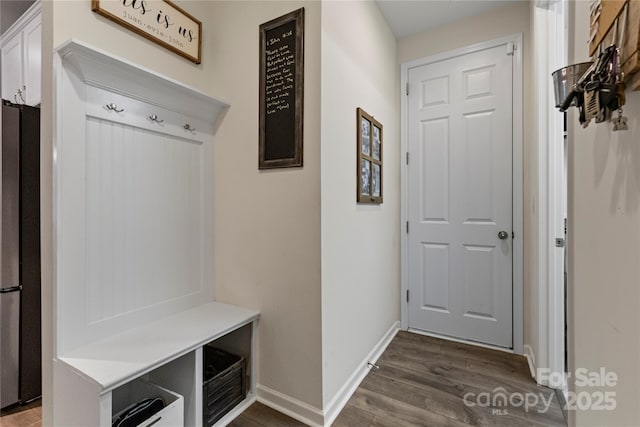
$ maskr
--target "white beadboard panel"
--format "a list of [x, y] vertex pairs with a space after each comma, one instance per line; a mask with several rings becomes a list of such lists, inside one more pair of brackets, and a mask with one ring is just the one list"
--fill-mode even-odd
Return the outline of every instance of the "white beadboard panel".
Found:
[[202, 263], [202, 144], [147, 130], [95, 118], [87, 118], [86, 168], [87, 172], [87, 249], [86, 254], [88, 323], [92, 324], [201, 290], [203, 286]]
[[87, 346], [214, 300], [213, 260], [213, 149], [215, 129], [227, 105], [191, 88], [72, 40], [59, 48], [56, 62], [54, 162], [54, 247], [56, 324], [55, 328], [56, 356], [60, 357]]

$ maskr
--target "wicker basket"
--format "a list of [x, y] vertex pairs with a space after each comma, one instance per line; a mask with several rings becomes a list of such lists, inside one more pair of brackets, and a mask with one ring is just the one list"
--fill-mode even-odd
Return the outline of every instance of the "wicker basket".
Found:
[[204, 351], [203, 416], [203, 426], [208, 427], [213, 425], [246, 397], [246, 361], [244, 357], [237, 356], [208, 345], [203, 347]]

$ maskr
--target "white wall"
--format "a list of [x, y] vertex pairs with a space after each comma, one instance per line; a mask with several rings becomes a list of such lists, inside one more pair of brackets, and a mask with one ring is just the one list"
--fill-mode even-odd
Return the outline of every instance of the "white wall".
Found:
[[[405, 37], [398, 40], [398, 58], [401, 63], [447, 51], [521, 32], [525, 32], [525, 46], [528, 47], [529, 41], [529, 1], [520, 1], [515, 4], [511, 4], [474, 16], [462, 19], [453, 23], [434, 28], [428, 31]], [[528, 48], [525, 52], [525, 58], [529, 55]]]
[[211, 11], [209, 2], [191, 1], [176, 1], [178, 5], [203, 22], [203, 52], [202, 63], [198, 65], [185, 59], [115, 23], [91, 11], [91, 2], [71, 0], [55, 0], [53, 4], [53, 44], [54, 48], [70, 39], [75, 38], [94, 46], [185, 83], [214, 97], [220, 97], [220, 94], [214, 92], [214, 78], [211, 73], [213, 67], [216, 63], [216, 57], [210, 52], [215, 41], [215, 33], [208, 24]]
[[[261, 311], [259, 346], [260, 363], [259, 385], [267, 387], [318, 409], [322, 409], [320, 282], [320, 3], [294, 1], [272, 2], [223, 1], [206, 3], [211, 5], [213, 13], [205, 28], [214, 33], [207, 51], [213, 66], [207, 78], [216, 93], [232, 104], [217, 135], [216, 146], [216, 239], [215, 248], [216, 292], [218, 300], [255, 308]], [[304, 167], [258, 171], [258, 114], [259, 24], [305, 6], [305, 46]]]
[[[584, 411], [570, 412], [570, 425], [589, 426], [632, 426], [640, 422], [640, 324], [640, 199], [640, 93], [628, 91], [624, 113], [629, 119], [629, 132], [613, 132], [611, 123], [597, 124], [593, 122], [584, 130], [578, 122], [574, 107], [569, 118], [569, 306], [569, 357], [570, 373], [580, 368], [598, 372], [601, 367], [616, 373], [619, 379], [617, 386], [612, 388], [576, 387], [573, 380], [569, 381], [570, 389], [578, 393], [613, 391], [618, 405], [614, 411]], [[569, 31], [570, 64], [588, 60], [587, 48], [589, 13], [589, 2], [572, 1]]]
[[[325, 408], [375, 345], [399, 318], [399, 240], [400, 149], [399, 130], [399, 77], [395, 39], [374, 1], [355, 1], [351, 2], [325, 2], [322, 7], [322, 137], [321, 148], [322, 178], [322, 318], [323, 400]], [[360, 205], [356, 203], [356, 107], [361, 107], [383, 125], [383, 205]]]
[[530, 83], [532, 74], [531, 14], [529, 1], [522, 1], [471, 17], [421, 33], [403, 38], [398, 41], [398, 55], [400, 64], [413, 60], [486, 41], [518, 33], [523, 33], [523, 55], [524, 145], [523, 149], [524, 181], [524, 339], [525, 349], [530, 348], [534, 353], [537, 346], [537, 183], [537, 150], [534, 125], [531, 114], [533, 110], [532, 90]]

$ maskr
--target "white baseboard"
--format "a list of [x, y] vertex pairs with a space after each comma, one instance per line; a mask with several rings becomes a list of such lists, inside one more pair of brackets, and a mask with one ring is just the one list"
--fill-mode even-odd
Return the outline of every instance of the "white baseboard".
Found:
[[324, 412], [324, 425], [329, 426], [333, 423], [348, 401], [369, 372], [370, 368], [369, 363], [375, 363], [385, 350], [399, 330], [400, 322], [396, 321], [369, 353], [330, 401], [327, 405]]
[[261, 403], [273, 409], [312, 427], [322, 427], [324, 418], [323, 412], [319, 409], [306, 403], [284, 394], [265, 386], [258, 384], [256, 388], [257, 390], [257, 400]]
[[527, 344], [523, 346], [525, 358], [526, 357], [532, 378], [536, 379], [536, 368], [535, 355], [531, 346]]
[[330, 426], [335, 420], [346, 404], [370, 370], [368, 363], [375, 363], [382, 354], [399, 330], [400, 322], [396, 321], [359, 365], [331, 400], [324, 411], [282, 393], [259, 384], [257, 386], [257, 401], [293, 418], [307, 425], [314, 427]]

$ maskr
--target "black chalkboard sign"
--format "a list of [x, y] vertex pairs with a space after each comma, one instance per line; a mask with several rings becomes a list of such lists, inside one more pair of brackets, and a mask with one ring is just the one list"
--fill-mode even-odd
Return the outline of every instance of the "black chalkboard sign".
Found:
[[304, 7], [281, 17], [260, 25], [260, 55], [259, 110], [260, 118], [259, 141], [259, 169], [264, 169], [303, 166], [303, 103], [304, 81], [303, 55], [304, 33]]

